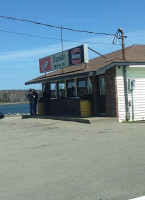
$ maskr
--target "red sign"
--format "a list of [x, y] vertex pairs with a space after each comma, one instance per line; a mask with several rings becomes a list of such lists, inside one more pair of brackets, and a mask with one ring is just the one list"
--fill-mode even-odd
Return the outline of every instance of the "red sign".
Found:
[[51, 68], [50, 57], [44, 57], [46, 58], [39, 59], [39, 61], [40, 73], [44, 73], [48, 71], [50, 71]]
[[77, 64], [81, 63], [81, 48], [76, 48], [72, 50], [71, 51], [71, 58], [72, 64], [76, 65]]

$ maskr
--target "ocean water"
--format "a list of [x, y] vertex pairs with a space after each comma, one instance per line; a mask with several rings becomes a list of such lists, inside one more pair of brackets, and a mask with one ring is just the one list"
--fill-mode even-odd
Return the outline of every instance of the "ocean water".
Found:
[[0, 112], [3, 112], [5, 114], [23, 114], [21, 113], [25, 114], [30, 112], [29, 109], [29, 104], [11, 104], [9, 105], [0, 105]]

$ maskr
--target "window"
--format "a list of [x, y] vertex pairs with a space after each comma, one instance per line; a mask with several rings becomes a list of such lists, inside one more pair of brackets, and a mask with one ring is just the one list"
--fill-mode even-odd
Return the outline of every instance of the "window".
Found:
[[65, 82], [58, 82], [58, 98], [64, 98], [65, 96]]
[[87, 83], [86, 79], [78, 79], [77, 85], [78, 87], [78, 95], [79, 97], [84, 96], [87, 94]]
[[75, 81], [74, 80], [71, 80], [67, 81], [67, 97], [75, 97], [76, 96], [75, 85]]
[[52, 98], [56, 98], [57, 97], [56, 92], [56, 83], [50, 83], [50, 97]]
[[105, 95], [105, 85], [104, 76], [100, 76], [102, 77], [99, 77], [100, 89], [100, 95]]
[[42, 90], [43, 92], [48, 90], [49, 88], [49, 84], [47, 83], [43, 83], [42, 86]]

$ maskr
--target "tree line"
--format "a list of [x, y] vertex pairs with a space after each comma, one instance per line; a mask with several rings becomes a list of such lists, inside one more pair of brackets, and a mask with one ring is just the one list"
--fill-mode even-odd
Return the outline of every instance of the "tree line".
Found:
[[[0, 101], [1, 105], [3, 103], [18, 103], [22, 102], [20, 103], [24, 102], [24, 103], [28, 102], [27, 96], [28, 94], [28, 90], [0, 90]], [[36, 90], [36, 93], [37, 91], [39, 97], [40, 97], [42, 92], [40, 91], [42, 90]]]

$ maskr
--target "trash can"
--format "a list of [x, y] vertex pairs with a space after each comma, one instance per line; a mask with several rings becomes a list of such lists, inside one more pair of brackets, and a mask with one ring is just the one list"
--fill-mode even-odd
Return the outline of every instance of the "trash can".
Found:
[[44, 103], [42, 101], [38, 101], [38, 115], [45, 115]]
[[90, 117], [91, 115], [91, 101], [89, 100], [80, 100], [80, 107], [81, 117]]

